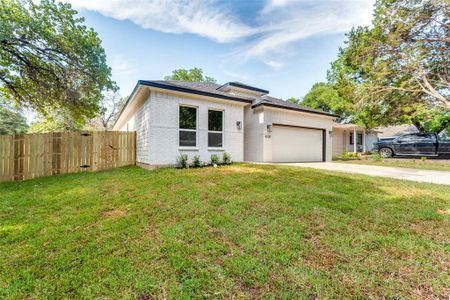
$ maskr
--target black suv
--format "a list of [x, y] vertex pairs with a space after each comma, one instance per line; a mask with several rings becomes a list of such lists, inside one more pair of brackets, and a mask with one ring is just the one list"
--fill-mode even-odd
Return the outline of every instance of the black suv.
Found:
[[411, 134], [400, 136], [391, 140], [386, 140], [375, 143], [375, 150], [384, 157], [401, 156], [408, 156], [415, 157], [419, 156], [432, 157], [438, 157], [450, 156], [450, 140], [442, 140], [437, 134], [431, 133], [417, 133], [415, 134]]

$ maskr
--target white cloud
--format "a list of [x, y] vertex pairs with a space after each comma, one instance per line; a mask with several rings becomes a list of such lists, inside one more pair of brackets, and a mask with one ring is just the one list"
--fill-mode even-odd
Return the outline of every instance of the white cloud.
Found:
[[266, 4], [262, 11], [264, 13], [268, 13], [273, 10], [277, 8], [285, 6], [290, 3], [294, 2], [294, 0], [268, 0]]
[[264, 63], [272, 68], [276, 70], [283, 68], [286, 65], [282, 62], [281, 62], [273, 60], [263, 60]]
[[159, 0], [67, 0], [76, 8], [81, 8], [96, 11], [106, 16], [121, 20], [129, 20], [144, 28], [156, 30], [169, 33], [190, 33], [199, 35], [213, 40], [219, 42], [230, 42], [255, 33], [256, 30], [246, 25], [235, 18], [226, 7], [222, 6], [211, 0], [173, 0], [169, 1]]
[[225, 43], [240, 41], [231, 55], [236, 60], [242, 61], [257, 59], [274, 69], [281, 69], [284, 64], [282, 60], [295, 53], [295, 43], [306, 38], [329, 34], [347, 32], [353, 26], [370, 24], [374, 0], [269, 0], [259, 12], [259, 16], [251, 26], [241, 21], [227, 6], [228, 2], [219, 2], [219, 0], [173, 0], [169, 1], [159, 0], [69, 0], [77, 9], [81, 8], [96, 11], [104, 15], [120, 20], [129, 20], [144, 28], [170, 33], [190, 33], [205, 37], [217, 42]]
[[330, 1], [318, 0], [314, 1], [308, 0], [293, 1], [285, 0], [279, 0], [277, 1], [270, 1], [261, 12], [261, 19], [266, 20], [261, 31], [267, 33], [262, 35], [259, 39], [248, 44], [239, 54], [245, 59], [259, 58], [260, 59], [275, 68], [280, 68], [279, 64], [271, 64], [266, 62], [275, 56], [279, 59], [287, 53], [293, 53], [292, 45], [296, 42], [311, 37], [334, 33], [348, 32], [353, 26], [360, 25], [370, 25], [372, 10], [373, 0], [338, 0]]
[[114, 75], [126, 75], [133, 74], [133, 72], [135, 72], [137, 68], [130, 63], [125, 57], [124, 55], [117, 55], [112, 58], [110, 64], [113, 76]]

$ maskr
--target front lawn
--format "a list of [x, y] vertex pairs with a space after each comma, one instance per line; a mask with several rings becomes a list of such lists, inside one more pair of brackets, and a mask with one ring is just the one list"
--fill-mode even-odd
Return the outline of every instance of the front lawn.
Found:
[[391, 167], [411, 168], [418, 169], [423, 169], [443, 171], [450, 171], [450, 159], [429, 159], [423, 160], [419, 159], [397, 158], [392, 158], [384, 159], [377, 161], [370, 157], [363, 157], [360, 159], [347, 159], [337, 158], [333, 160], [334, 162], [343, 163], [363, 164], [368, 165], [375, 165]]
[[44, 298], [127, 298], [131, 299], [172, 298], [303, 298], [307, 299], [340, 298], [445, 298], [449, 295], [450, 187], [290, 167], [242, 164], [218, 168], [180, 170], [168, 169], [149, 171], [132, 166], [105, 172], [65, 175], [26, 181], [0, 184], [0, 299]]

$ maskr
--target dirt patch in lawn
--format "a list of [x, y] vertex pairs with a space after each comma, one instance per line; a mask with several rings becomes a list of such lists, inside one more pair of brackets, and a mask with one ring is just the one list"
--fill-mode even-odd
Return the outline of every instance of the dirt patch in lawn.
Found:
[[430, 191], [411, 187], [400, 189], [396, 186], [385, 186], [383, 187], [379, 187], [379, 189], [383, 191], [387, 194], [397, 197], [407, 197], [407, 198], [423, 196], [431, 196], [434, 194]]
[[438, 209], [437, 212], [438, 214], [446, 216], [450, 216], [450, 209], [445, 210], [441, 209]]
[[278, 173], [279, 170], [275, 169], [251, 168], [253, 167], [234, 165], [230, 165], [232, 166], [228, 166], [217, 168], [220, 173], [228, 174], [235, 173], [246, 174], [259, 173], [263, 173], [272, 175]]
[[117, 209], [108, 211], [102, 213], [102, 217], [105, 218], [115, 218], [124, 216], [128, 213], [127, 212], [126, 210]]
[[321, 242], [319, 237], [315, 236], [305, 241], [315, 250], [308, 255], [303, 257], [306, 265], [312, 268], [316, 268], [324, 270], [330, 272], [334, 268], [337, 263], [347, 263], [348, 259], [339, 253], [332, 250], [332, 249]]

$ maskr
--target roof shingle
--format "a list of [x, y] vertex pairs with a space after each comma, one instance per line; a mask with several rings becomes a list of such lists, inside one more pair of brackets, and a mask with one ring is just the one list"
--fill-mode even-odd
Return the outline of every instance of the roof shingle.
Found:
[[337, 117], [337, 115], [327, 112], [320, 110], [307, 107], [302, 105], [296, 104], [280, 99], [265, 95], [259, 99], [255, 102], [253, 103], [252, 107], [256, 107], [262, 105], [266, 105], [271, 106], [288, 109], [306, 112], [325, 115]]
[[[128, 104], [133, 95], [140, 85], [149, 86], [160, 88], [173, 90], [201, 95], [221, 98], [234, 101], [252, 103], [252, 108], [263, 105], [292, 110], [336, 117], [338, 115], [296, 104], [266, 95], [264, 95], [256, 99], [253, 97], [247, 97], [240, 95], [236, 95], [222, 91], [220, 87], [226, 86], [210, 82], [195, 82], [172, 80], [153, 80], [149, 81], [145, 80], [139, 80], [136, 86], [122, 110], [119, 116]], [[235, 81], [234, 84], [238, 84], [242, 87], [246, 86], [253, 89], [257, 89]]]
[[229, 97], [250, 101], [254, 100], [253, 98], [249, 97], [235, 95], [225, 92], [218, 90], [221, 85], [215, 83], [209, 82], [192, 82], [186, 81], [168, 80], [170, 81], [162, 80], [157, 80], [153, 81], [140, 81], [145, 84], [145, 82], [171, 86], [199, 91], [212, 94]]

